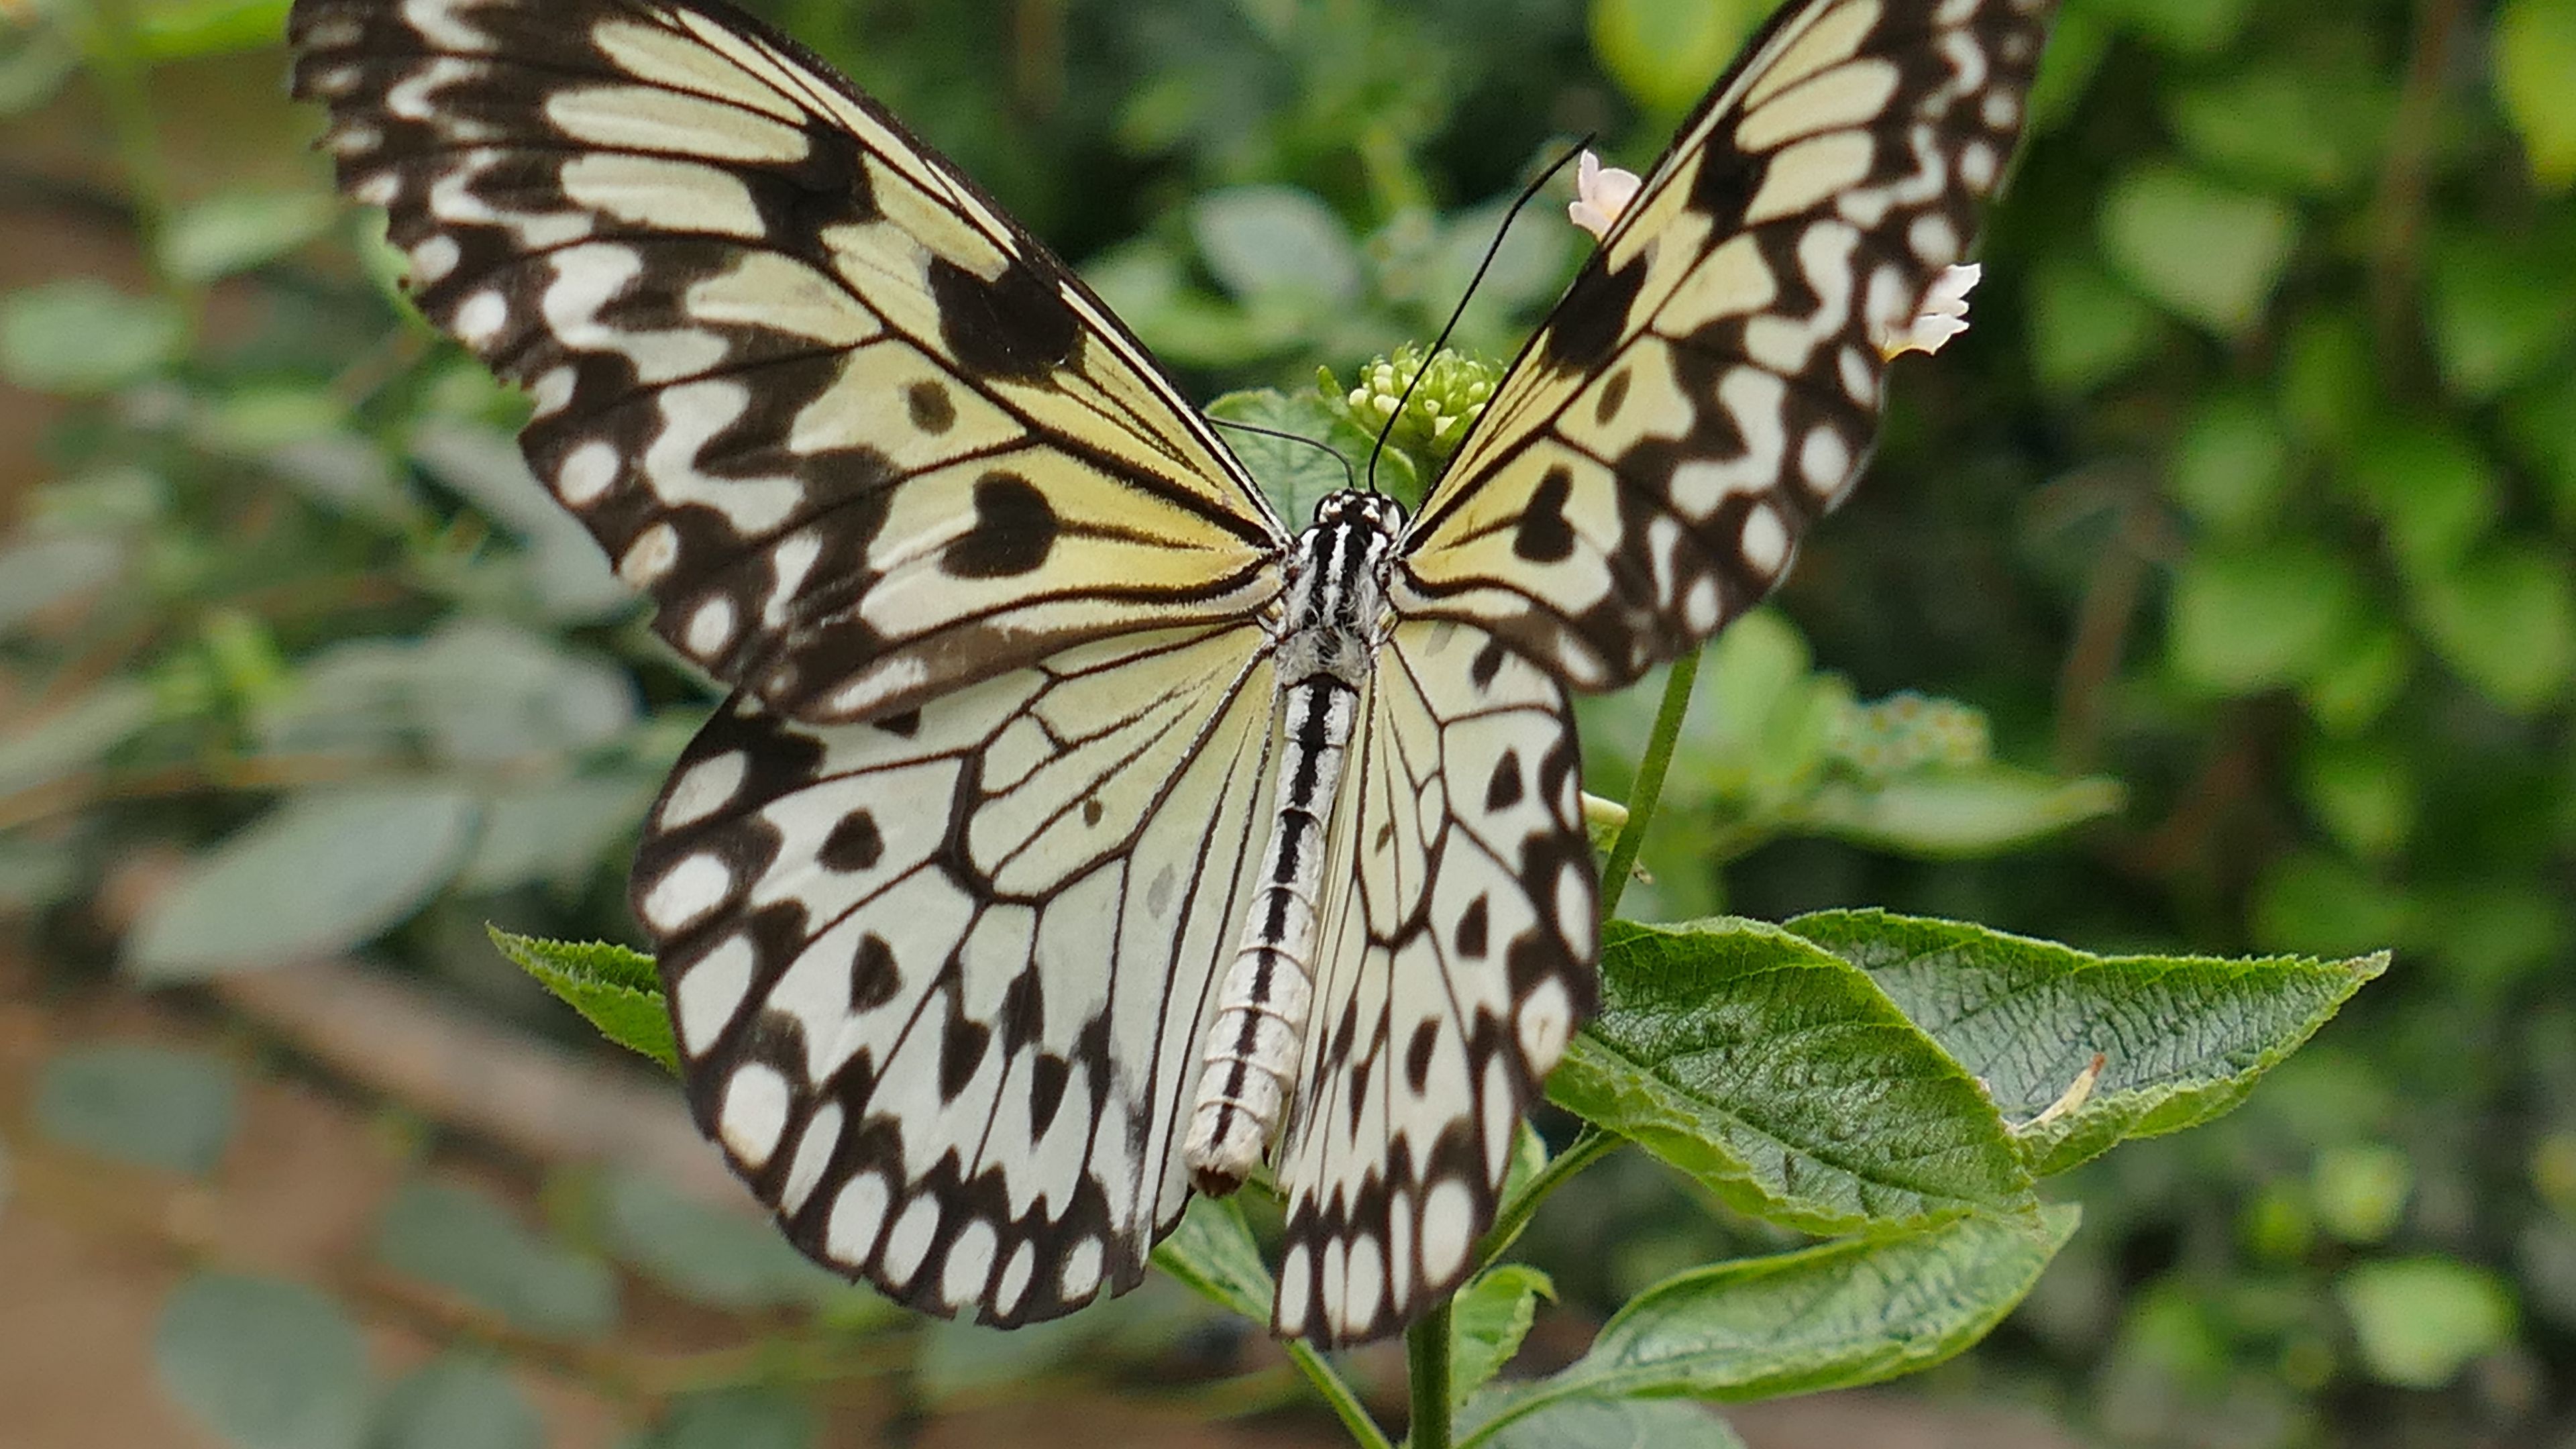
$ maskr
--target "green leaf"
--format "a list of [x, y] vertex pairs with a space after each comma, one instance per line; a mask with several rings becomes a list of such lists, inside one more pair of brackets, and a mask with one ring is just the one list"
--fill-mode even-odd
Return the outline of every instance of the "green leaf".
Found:
[[2044, 388], [2062, 397], [2081, 396], [2151, 357], [2158, 348], [2163, 325], [2152, 307], [2132, 291], [2084, 260], [2057, 254], [2040, 264], [2033, 277], [2029, 343], [2034, 374]]
[[2426, 321], [2447, 388], [2465, 401], [2488, 401], [2540, 373], [2576, 333], [2576, 279], [2563, 260], [2576, 240], [2569, 227], [2561, 224], [2535, 239], [2510, 239], [2482, 229], [2465, 233], [2437, 250], [2428, 282]]
[[115, 579], [126, 566], [130, 550], [126, 541], [105, 533], [49, 532], [23, 536], [0, 547], [0, 639], [15, 635], [50, 611], [68, 608]]
[[2404, 895], [2337, 856], [2311, 851], [2284, 856], [2266, 868], [2251, 911], [2254, 940], [2270, 949], [2320, 953], [2365, 952], [2409, 937], [2417, 909]]
[[157, 705], [154, 687], [135, 679], [112, 679], [34, 719], [13, 719], [10, 732], [0, 736], [0, 796], [28, 791], [86, 770], [143, 732], [154, 722]]
[[[1745, 1449], [1744, 1443], [1711, 1408], [1688, 1401], [1567, 1397], [1550, 1402], [1479, 1437], [1476, 1442], [1494, 1449]], [[1481, 1421], [1492, 1411], [1480, 1404], [1461, 1417]]]
[[2413, 759], [2402, 751], [2377, 742], [2323, 740], [2309, 743], [2299, 758], [2300, 796], [2341, 846], [2365, 859], [2385, 860], [2404, 844], [2413, 829], [2417, 812]]
[[780, 1390], [755, 1387], [727, 1387], [685, 1395], [675, 1400], [661, 1421], [635, 1445], [635, 1449], [809, 1449], [818, 1441], [815, 1414], [807, 1403]]
[[2364, 616], [2363, 584], [2350, 564], [2339, 556], [2310, 545], [2286, 543], [2254, 550], [2199, 549], [2185, 560], [2176, 577], [2168, 629], [2169, 654], [2176, 673], [2195, 686], [2226, 693], [2249, 693], [2314, 677], [2331, 663]]
[[2221, 534], [2243, 537], [2258, 533], [2278, 516], [2291, 485], [2289, 444], [2268, 400], [2242, 389], [2215, 393], [2200, 405], [2179, 439], [2170, 468], [2169, 487], [2176, 500], [2202, 525]]
[[1341, 219], [1313, 193], [1289, 186], [1264, 184], [1226, 188], [1207, 194], [1192, 208], [1192, 233], [1210, 271], [1231, 296], [1248, 303], [1275, 296], [1307, 304], [1346, 305], [1358, 296], [1362, 284], [1358, 251]]
[[222, 1273], [200, 1273], [183, 1284], [165, 1304], [154, 1341], [155, 1368], [163, 1390], [204, 1427], [242, 1449], [359, 1449], [370, 1393], [365, 1347], [356, 1326], [333, 1301], [299, 1283]]
[[1484, 1441], [1504, 1424], [1566, 1399], [1677, 1397], [1741, 1401], [1874, 1383], [1925, 1368], [1955, 1355], [1985, 1335], [2020, 1301], [2077, 1225], [2079, 1214], [2069, 1205], [2006, 1217], [1972, 1213], [1905, 1235], [1850, 1238], [1791, 1253], [1732, 1262], [1685, 1272], [1645, 1290], [1610, 1319], [1581, 1361], [1534, 1385], [1485, 1396], [1482, 1419], [1459, 1435], [1462, 1449]]
[[2309, 1178], [2319, 1226], [2338, 1240], [2353, 1244], [2370, 1244], [2386, 1240], [2400, 1226], [2415, 1179], [2413, 1166], [2405, 1151], [2380, 1143], [2330, 1144], [2319, 1152]]
[[1998, 764], [1973, 768], [1920, 770], [1877, 783], [1836, 782], [1819, 788], [1799, 810], [1799, 824], [1854, 843], [1925, 858], [1978, 859], [2014, 849], [2080, 823], [2118, 812], [2126, 795], [2117, 781], [2101, 776], [2066, 781], [2036, 771]]
[[543, 1449], [543, 1423], [508, 1375], [481, 1359], [452, 1352], [419, 1368], [392, 1386], [379, 1407], [367, 1443], [368, 1449]]
[[607, 1248], [649, 1278], [687, 1301], [734, 1313], [821, 1304], [864, 1292], [802, 1255], [766, 1215], [698, 1202], [654, 1179], [624, 1170], [609, 1174], [602, 1201], [602, 1226]]
[[2564, 192], [2576, 183], [2576, 89], [2568, 81], [2576, 72], [2576, 0], [2507, 0], [2494, 20], [2493, 51], [2496, 93], [2508, 118], [2520, 133], [2533, 180], [2543, 190]]
[[2312, 194], [2342, 193], [2370, 176], [2395, 108], [2394, 92], [2376, 72], [2354, 65], [2292, 65], [2273, 59], [2236, 76], [2175, 89], [2168, 95], [2167, 110], [2177, 137], [2186, 149], [2214, 170], [2262, 187]]
[[2502, 485], [2470, 439], [2454, 427], [2409, 420], [2366, 426], [2346, 464], [2355, 485], [2378, 520], [2398, 562], [2411, 573], [2437, 572], [2454, 567], [2496, 520]]
[[517, 790], [485, 800], [473, 849], [456, 876], [456, 888], [467, 893], [490, 893], [538, 883], [576, 885], [590, 878], [613, 848], [629, 838], [658, 791], [659, 778], [630, 775], [566, 780]]
[[175, 306], [163, 299], [131, 296], [93, 278], [72, 278], [14, 292], [0, 299], [0, 375], [29, 390], [73, 397], [110, 393], [155, 373], [175, 361], [185, 342], [185, 323]]
[[2251, 8], [2252, 0], [2095, 0], [2094, 11], [2114, 19], [2122, 28], [2168, 50], [2187, 55], [2204, 55], [2220, 50], [2238, 35]]
[[526, 937], [486, 926], [496, 948], [580, 1014], [611, 1041], [653, 1059], [675, 1074], [679, 1069], [676, 1044], [653, 958], [609, 943], [570, 943]]
[[1699, 98], [1759, 22], [1768, 6], [1761, 0], [1596, 0], [1589, 9], [1592, 46], [1603, 67], [1631, 99], [1648, 111], [1676, 116]]
[[118, 1043], [69, 1048], [47, 1062], [39, 1078], [33, 1115], [37, 1129], [61, 1142], [118, 1161], [190, 1173], [212, 1171], [231, 1140], [236, 1124], [236, 1080], [221, 1061], [203, 1054], [141, 1044]]
[[2289, 207], [2273, 197], [2236, 190], [2174, 167], [2149, 165], [2115, 182], [2104, 203], [2100, 226], [2105, 254], [2122, 275], [2175, 313], [2225, 337], [2241, 336], [2258, 325], [2297, 239], [2297, 217]]
[[598, 1337], [614, 1327], [618, 1311], [617, 1280], [598, 1259], [555, 1244], [522, 1226], [509, 1208], [482, 1192], [452, 1183], [417, 1179], [403, 1185], [379, 1217], [374, 1242], [375, 1257], [387, 1267], [454, 1294], [477, 1309], [503, 1318], [526, 1332], [547, 1337], [573, 1339]]
[[1524, 1264], [1508, 1263], [1485, 1268], [1454, 1296], [1452, 1308], [1452, 1406], [1461, 1406], [1513, 1358], [1533, 1323], [1539, 1299], [1555, 1300], [1553, 1281], [1542, 1271]]
[[[2386, 952], [2337, 962], [2300, 958], [2105, 957], [1966, 924], [1864, 911], [1832, 911], [1797, 917], [1787, 928], [1864, 970], [1911, 1019], [1984, 1083], [1997, 1108], [2024, 1125], [2015, 1131], [2036, 1174], [2061, 1172], [2128, 1138], [2166, 1134], [2200, 1123], [2235, 1106], [2259, 1079], [2317, 1031], [2359, 987], [2387, 969]], [[2097, 1054], [2105, 1059], [2087, 1097], [2066, 1100]]]
[[471, 617], [449, 621], [418, 640], [358, 636], [320, 650], [304, 664], [297, 690], [258, 713], [262, 745], [279, 753], [379, 754], [418, 750], [445, 761], [476, 765], [564, 757], [612, 743], [636, 720], [638, 709], [634, 684], [622, 668], [533, 630]]
[[259, 49], [275, 45], [284, 30], [291, 0], [158, 0], [138, 7], [134, 18], [137, 46], [141, 58], [152, 61], [176, 60]]
[[1179, 1226], [1153, 1249], [1153, 1264], [1209, 1301], [1257, 1323], [1269, 1322], [1276, 1286], [1243, 1217], [1239, 1202], [1232, 1198], [1216, 1199], [1202, 1195], [1193, 1197]]
[[2576, 368], [2562, 376], [2546, 379], [2540, 386], [2522, 391], [2507, 402], [2503, 420], [2519, 455], [2541, 476], [2560, 530], [2576, 535]]
[[2435, 653], [2490, 699], [2507, 710], [2530, 714], [2564, 697], [2576, 658], [2576, 566], [2565, 553], [2548, 545], [2518, 541], [2499, 542], [2478, 551], [2447, 573], [2413, 579], [2410, 592], [2419, 625]]
[[1270, 388], [1226, 393], [1204, 409], [1210, 417], [1295, 435], [1287, 438], [1223, 427], [1218, 430], [1262, 486], [1265, 494], [1284, 519], [1306, 519], [1324, 495], [1352, 486], [1353, 473], [1329, 440], [1356, 440], [1364, 455], [1368, 441], [1312, 393], [1289, 395]]
[[126, 967], [147, 985], [191, 980], [348, 951], [408, 918], [453, 875], [464, 854], [476, 816], [474, 800], [461, 791], [440, 786], [315, 789], [295, 796], [187, 864], [170, 887], [146, 906], [126, 943]]
[[1721, 919], [1674, 927], [1614, 920], [1604, 925], [1602, 1012], [1574, 1042], [1547, 1086], [1552, 1101], [1640, 1144], [1746, 1212], [1815, 1231], [1909, 1222], [1970, 1206], [2019, 1206], [2029, 1199], [2030, 1181], [2018, 1151], [1972, 1077], [1917, 1029], [1869, 978], [1829, 952], [1765, 922]]
[[2349, 447], [2367, 424], [2381, 416], [2385, 406], [2367, 332], [2352, 308], [2317, 308], [2298, 318], [2284, 348], [2277, 384], [2283, 419], [2295, 441], [2332, 450]]
[[2332, 735], [2350, 736], [2370, 727], [2398, 697], [2413, 672], [2416, 656], [2406, 635], [2390, 623], [2370, 623], [2345, 640], [2321, 670], [2302, 683], [2301, 690], [2309, 712], [2321, 729]]
[[326, 232], [339, 214], [339, 202], [325, 194], [308, 192], [264, 193], [231, 190], [173, 214], [161, 239], [164, 266], [180, 280], [201, 284], [246, 271], [285, 255]]
[[2405, 1388], [2434, 1389], [2448, 1382], [2473, 1360], [2511, 1344], [2517, 1317], [2509, 1289], [2490, 1272], [2467, 1263], [2430, 1256], [2358, 1264], [2339, 1277], [2334, 1287], [2351, 1321], [2363, 1362], [2375, 1379]]

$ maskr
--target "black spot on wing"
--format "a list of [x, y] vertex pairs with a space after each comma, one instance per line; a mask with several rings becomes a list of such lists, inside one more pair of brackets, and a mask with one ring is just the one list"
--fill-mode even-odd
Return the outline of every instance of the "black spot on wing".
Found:
[[[1431, 1019], [1418, 1022], [1408, 1043], [1405, 1056], [1405, 1074], [1410, 1089], [1417, 1097], [1426, 1090], [1429, 1070], [1439, 1034], [1439, 1024]], [[1480, 898], [1475, 909], [1481, 914], [1482, 902]]]
[[820, 863], [836, 872], [853, 873], [870, 869], [882, 858], [883, 838], [870, 810], [858, 809], [850, 812], [833, 828], [817, 852]]
[[1487, 811], [1497, 813], [1511, 809], [1525, 799], [1526, 789], [1522, 776], [1520, 756], [1517, 749], [1506, 748], [1497, 761], [1489, 779], [1484, 803]]
[[978, 479], [972, 492], [975, 521], [967, 533], [948, 543], [940, 567], [951, 576], [965, 578], [1009, 577], [1033, 572], [1044, 564], [1060, 532], [1060, 523], [1045, 495], [1023, 476], [998, 469]]
[[1015, 262], [991, 282], [940, 257], [932, 257], [926, 274], [939, 313], [942, 339], [959, 364], [971, 374], [1029, 382], [1041, 381], [1073, 363], [1083, 335], [1081, 322], [1054, 283], [1035, 269]]
[[1615, 273], [1606, 265], [1606, 253], [1596, 253], [1575, 280], [1556, 310], [1544, 343], [1545, 361], [1560, 372], [1590, 374], [1606, 363], [1625, 334], [1631, 308], [1646, 279], [1654, 246], [1651, 242]]
[[1455, 930], [1454, 943], [1461, 956], [1470, 959], [1483, 959], [1489, 950], [1489, 915], [1487, 897], [1480, 893], [1461, 914]]
[[870, 932], [863, 936], [853, 957], [850, 978], [850, 999], [853, 1012], [864, 1013], [877, 1009], [893, 999], [901, 986], [901, 976], [891, 947], [880, 935]]
[[1572, 481], [1570, 470], [1561, 464], [1550, 469], [1535, 488], [1514, 532], [1514, 551], [1521, 559], [1542, 563], [1560, 562], [1574, 554], [1575, 534], [1563, 511], [1571, 495]]
[[914, 426], [923, 432], [934, 436], [946, 433], [956, 421], [955, 405], [946, 386], [935, 380], [925, 379], [913, 383], [904, 392], [909, 417]]

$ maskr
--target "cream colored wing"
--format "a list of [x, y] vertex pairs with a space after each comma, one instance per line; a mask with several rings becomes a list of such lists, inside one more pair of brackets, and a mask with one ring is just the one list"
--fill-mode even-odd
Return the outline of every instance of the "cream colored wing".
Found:
[[1006, 1324], [1053, 1317], [1140, 1281], [1152, 1243], [1176, 1224], [1188, 1191], [1177, 1144], [1219, 963], [1227, 958], [1256, 875], [1271, 785], [1274, 670], [1258, 625], [1134, 633], [1092, 643], [863, 724], [786, 722], [740, 696], [692, 743], [648, 821], [632, 882], [636, 912], [654, 935], [696, 1118], [807, 1254], [922, 1310]]
[[1417, 622], [1398, 626], [1382, 651], [1335, 814], [1313, 997], [1293, 1112], [1274, 1160], [1287, 1203], [1274, 1326], [1329, 1346], [1394, 1333], [1466, 1277], [1475, 1243], [1491, 1224], [1518, 1125], [1596, 994], [1597, 880], [1580, 814], [1577, 749], [1562, 685], [1475, 626]]
[[1283, 533], [1258, 490], [1142, 350], [1078, 280], [946, 163], [820, 61], [720, 0], [298, 0], [292, 16], [297, 92], [329, 106], [328, 149], [351, 196], [385, 209], [422, 312], [536, 401], [523, 446], [537, 474], [659, 606], [657, 629], [683, 654], [778, 710], [813, 721], [864, 718], [1120, 630], [1244, 616], [1275, 594]]
[[1844, 497], [1875, 443], [1885, 369], [1879, 343], [1915, 316], [1934, 277], [1961, 258], [2017, 141], [2051, 0], [1795, 0], [1780, 11], [1680, 134], [1513, 368], [1410, 528], [1394, 604], [1406, 616], [1472, 619], [1508, 638], [1579, 688], [1613, 688], [1704, 638], [1759, 600], [1781, 579], [1806, 528]]

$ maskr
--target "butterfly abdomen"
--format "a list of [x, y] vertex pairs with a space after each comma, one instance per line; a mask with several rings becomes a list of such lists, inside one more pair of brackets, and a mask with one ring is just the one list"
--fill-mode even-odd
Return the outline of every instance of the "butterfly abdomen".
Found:
[[1377, 646], [1387, 573], [1403, 520], [1401, 510], [1383, 497], [1346, 492], [1326, 499], [1297, 545], [1277, 652], [1279, 685], [1277, 717], [1285, 735], [1269, 840], [1238, 948], [1202, 1053], [1204, 1071], [1184, 1152], [1195, 1187], [1214, 1196], [1233, 1192], [1259, 1163], [1281, 1124], [1311, 1007], [1316, 933], [1330, 819]]

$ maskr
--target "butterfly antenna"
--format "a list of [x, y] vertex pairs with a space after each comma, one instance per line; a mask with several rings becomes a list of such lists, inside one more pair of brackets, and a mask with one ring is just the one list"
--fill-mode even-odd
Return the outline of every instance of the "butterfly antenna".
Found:
[[1357, 489], [1357, 480], [1347, 459], [1327, 443], [1292, 432], [1238, 421], [1203, 413], [1209, 422], [1218, 426], [1302, 444], [1322, 451], [1339, 465], [1345, 474], [1346, 487]]
[[1533, 198], [1561, 171], [1589, 147], [1598, 133], [1587, 134], [1527, 184], [1506, 213], [1477, 268], [1455, 307], [1379, 430], [1366, 464], [1368, 490], [1376, 493], [1375, 470], [1396, 421], [1401, 418], [1411, 396], [1429, 370], [1429, 363], [1442, 352], [1475, 292], [1499, 254], [1510, 227]]

